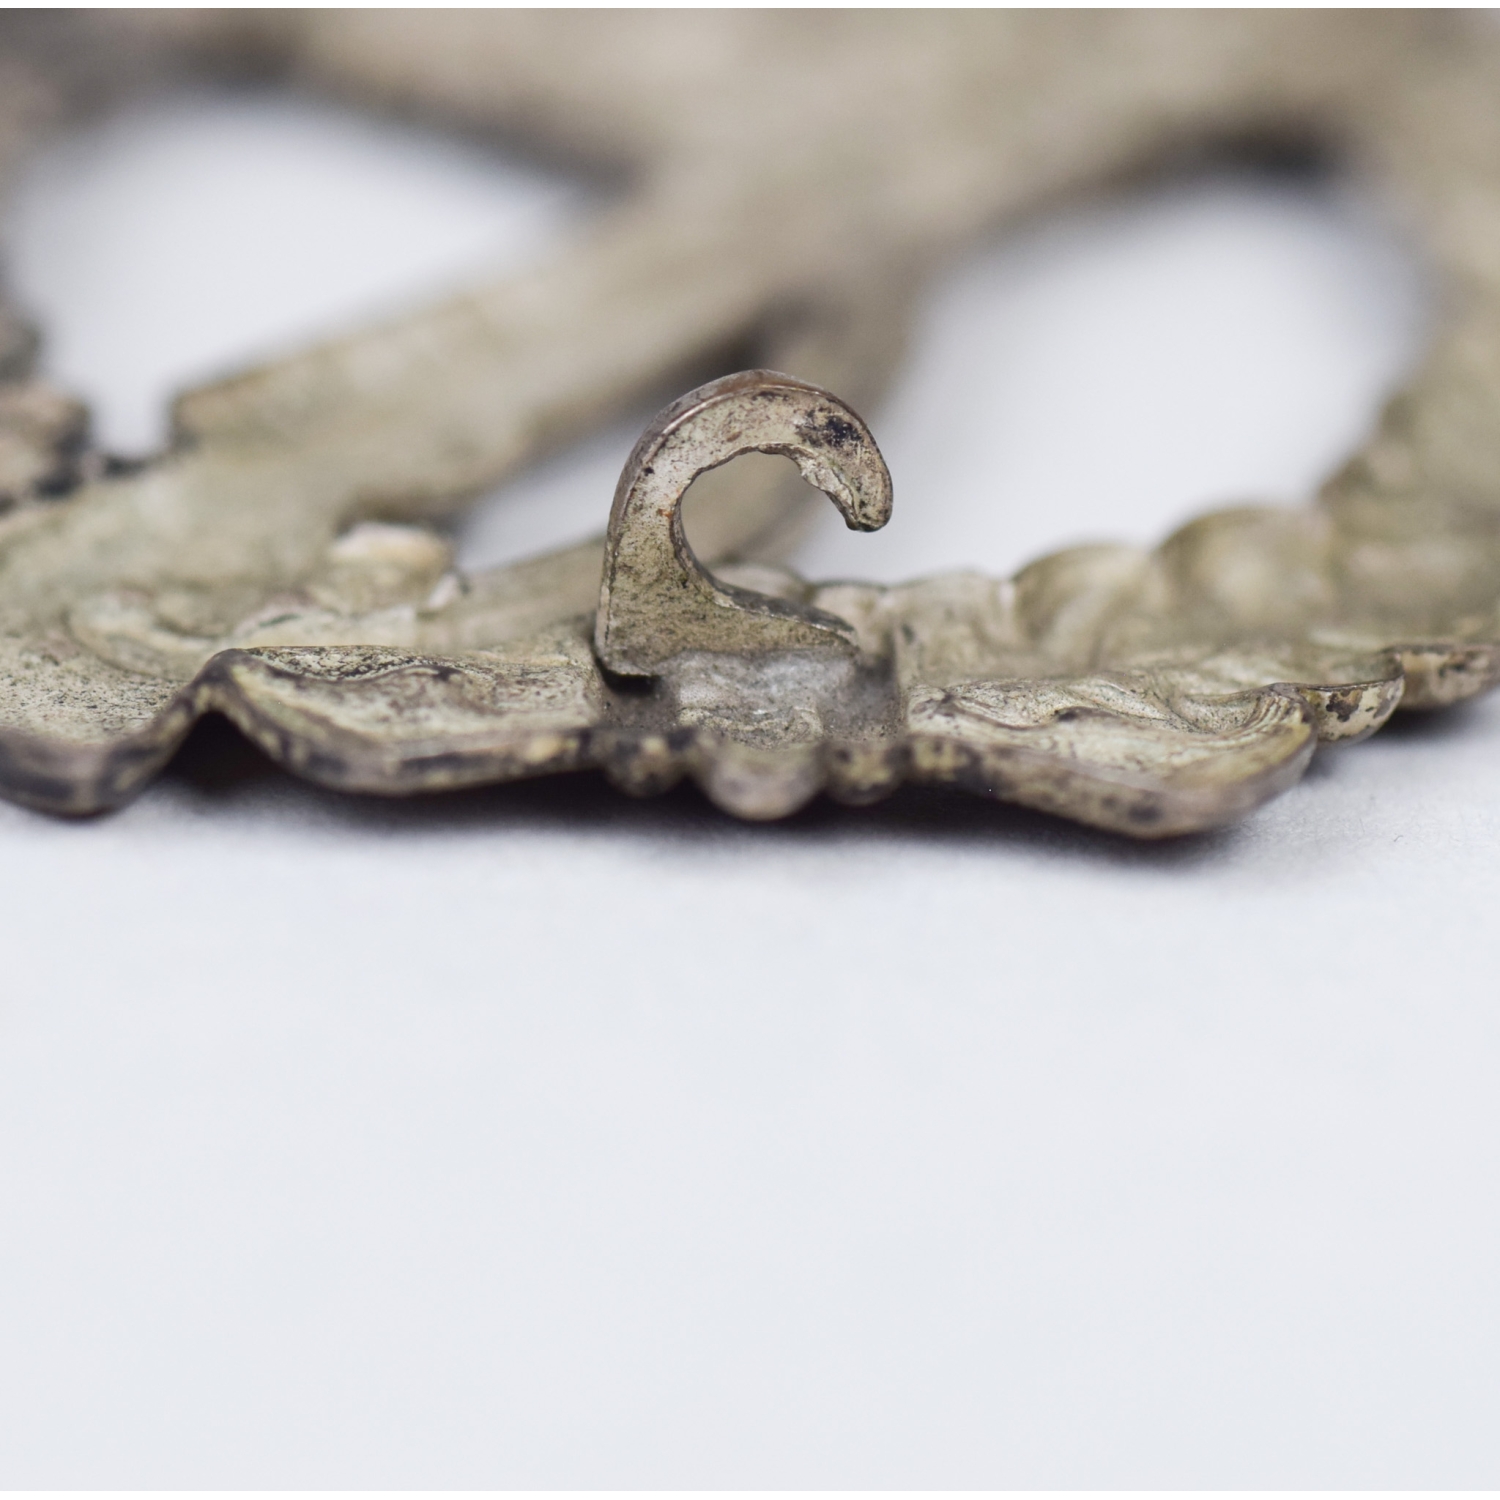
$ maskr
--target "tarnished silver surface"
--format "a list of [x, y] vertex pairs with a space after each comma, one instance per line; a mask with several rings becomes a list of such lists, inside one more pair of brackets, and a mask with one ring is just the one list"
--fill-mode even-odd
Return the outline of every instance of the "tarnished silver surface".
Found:
[[[624, 786], [647, 791], [691, 771], [719, 803], [746, 816], [779, 816], [818, 791], [869, 801], [905, 777], [958, 784], [1134, 834], [1176, 833], [1233, 818], [1297, 777], [1316, 743], [1372, 732], [1395, 707], [1433, 707], [1490, 687], [1500, 670], [1500, 32], [1480, 17], [1397, 13], [331, 13], [96, 16], [12, 24], [0, 92], [0, 142], [10, 154], [106, 79], [151, 80], [184, 59], [245, 60], [373, 101], [492, 129], [625, 175], [629, 185], [584, 243], [543, 268], [184, 397], [172, 451], [137, 473], [114, 473], [84, 446], [79, 408], [29, 375], [30, 338], [13, 317], [0, 326], [0, 647], [0, 789], [37, 806], [80, 812], [118, 804], [155, 773], [198, 713], [217, 706], [293, 769], [334, 785], [397, 793], [599, 763]], [[743, 490], [723, 467], [692, 492], [721, 494], [679, 529], [683, 465], [723, 463], [738, 446], [785, 452], [858, 523], [877, 525], [890, 498], [869, 432], [819, 384], [864, 407], [893, 367], [912, 291], [928, 268], [1008, 214], [1224, 146], [1329, 151], [1383, 187], [1445, 281], [1444, 320], [1425, 364], [1365, 447], [1305, 511], [1246, 509], [1197, 520], [1151, 553], [1102, 545], [1046, 557], [1006, 583], [966, 575], [890, 588], [807, 584], [765, 564], [784, 551], [798, 504], [792, 491]], [[676, 475], [626, 471], [606, 555], [597, 542], [471, 579], [457, 575], [434, 521], [518, 466], [645, 394], [746, 348], [796, 376], [704, 388], [647, 433]]]

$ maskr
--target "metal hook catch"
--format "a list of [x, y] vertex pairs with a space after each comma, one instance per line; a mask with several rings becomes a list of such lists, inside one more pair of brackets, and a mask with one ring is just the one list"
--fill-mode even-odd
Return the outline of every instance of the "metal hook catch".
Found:
[[853, 628], [846, 621], [808, 605], [777, 599], [717, 580], [701, 567], [687, 540], [681, 518], [682, 498], [697, 476], [752, 451], [785, 455], [795, 461], [804, 478], [832, 500], [852, 530], [872, 531], [884, 526], [892, 513], [892, 489], [889, 471], [866, 424], [849, 406], [820, 388], [775, 371], [753, 370], [725, 377], [693, 390], [667, 407], [644, 432], [625, 466], [613, 501], [594, 639], [599, 662], [618, 676], [651, 676], [665, 662], [688, 651], [760, 652], [813, 649], [858, 650]]

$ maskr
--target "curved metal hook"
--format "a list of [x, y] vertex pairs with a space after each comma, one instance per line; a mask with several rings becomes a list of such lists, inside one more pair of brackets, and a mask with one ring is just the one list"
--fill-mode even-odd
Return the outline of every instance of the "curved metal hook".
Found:
[[696, 476], [753, 450], [792, 458], [806, 480], [831, 498], [852, 530], [876, 530], [889, 520], [892, 504], [891, 476], [863, 419], [830, 393], [784, 374], [757, 369], [725, 377], [693, 390], [670, 405], [649, 425], [622, 471], [611, 514], [595, 633], [595, 649], [603, 666], [621, 676], [651, 676], [664, 662], [687, 651], [755, 652], [812, 649], [857, 650], [852, 627], [833, 615], [718, 582], [701, 567], [687, 542], [681, 519], [681, 500]]

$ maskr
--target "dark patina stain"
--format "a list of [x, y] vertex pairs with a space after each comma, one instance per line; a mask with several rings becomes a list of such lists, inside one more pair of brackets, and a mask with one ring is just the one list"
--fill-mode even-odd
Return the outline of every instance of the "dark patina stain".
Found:
[[1331, 693], [1327, 698], [1327, 711], [1336, 717], [1343, 723], [1347, 723], [1358, 709], [1363, 695], [1362, 690], [1353, 689]]
[[851, 422], [831, 412], [821, 421], [821, 430], [835, 446], [843, 447], [856, 446], [860, 441], [860, 434]]

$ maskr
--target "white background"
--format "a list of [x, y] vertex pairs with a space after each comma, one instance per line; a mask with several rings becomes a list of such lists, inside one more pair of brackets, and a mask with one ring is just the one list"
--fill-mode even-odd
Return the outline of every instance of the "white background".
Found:
[[[1226, 834], [1146, 848], [977, 800], [915, 793], [863, 813], [820, 805], [780, 826], [737, 826], [688, 792], [634, 804], [589, 778], [387, 805], [316, 792], [227, 744], [202, 741], [133, 807], [71, 824], [0, 806], [0, 1482], [68, 1486], [1482, 1485], [1500, 1483], [1500, 984], [1500, 704], [1481, 703], [1322, 757], [1294, 791]], [[966, 564], [999, 571], [1081, 535], [1150, 539], [1209, 502], [1299, 498], [1355, 442], [1421, 342], [1422, 278], [1356, 198], [1224, 177], [1067, 214], [978, 253], [936, 287], [904, 384], [874, 420], [897, 481], [897, 520], [877, 538], [819, 529], [801, 561], [809, 571], [895, 577]], [[10, 282], [50, 327], [50, 368], [89, 398], [116, 448], [149, 449], [170, 387], [539, 252], [589, 211], [583, 194], [465, 148], [290, 100], [196, 98], [142, 110], [51, 151], [15, 189], [6, 233]], [[617, 430], [493, 497], [463, 533], [467, 559], [493, 562], [598, 528], [630, 433]], [[955, 401], [969, 432], [956, 452], [939, 451]]]

